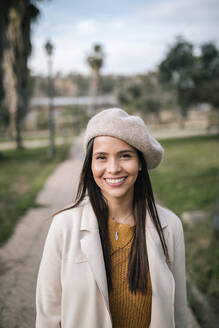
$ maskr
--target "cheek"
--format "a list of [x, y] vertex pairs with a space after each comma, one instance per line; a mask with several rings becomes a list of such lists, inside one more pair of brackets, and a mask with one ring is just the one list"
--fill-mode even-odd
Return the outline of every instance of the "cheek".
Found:
[[102, 173], [103, 175], [104, 170], [103, 166], [98, 164], [94, 162], [92, 162], [91, 168], [94, 178], [94, 179], [100, 177], [101, 177]]
[[130, 174], [137, 177], [138, 175], [139, 169], [139, 165], [137, 160], [136, 162], [132, 162], [127, 165], [126, 169], [129, 173]]

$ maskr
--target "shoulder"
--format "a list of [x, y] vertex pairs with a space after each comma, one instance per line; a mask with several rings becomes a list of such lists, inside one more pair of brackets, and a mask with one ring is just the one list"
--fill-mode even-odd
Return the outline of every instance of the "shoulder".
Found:
[[56, 253], [59, 259], [63, 257], [68, 257], [69, 253], [75, 254], [80, 251], [80, 239], [81, 235], [80, 233], [83, 228], [83, 222], [89, 221], [90, 206], [88, 202], [82, 201], [78, 206], [74, 207], [70, 206], [65, 208], [56, 214], [53, 218], [47, 236], [44, 249], [45, 249], [45, 252]]
[[[182, 223], [180, 219], [175, 213], [170, 210], [159, 205], [156, 205], [159, 217], [163, 225], [163, 232], [167, 245], [170, 261], [171, 262], [173, 262], [174, 257], [176, 253], [177, 252], [181, 252], [181, 255], [184, 254], [184, 236]], [[165, 226], [164, 224], [165, 221]]]
[[87, 200], [86, 200], [82, 202], [78, 205], [79, 206], [73, 207], [75, 205], [72, 205], [68, 206], [61, 210], [53, 217], [51, 227], [52, 228], [60, 233], [63, 233], [72, 229], [77, 230], [77, 227], [80, 231], [80, 227], [83, 214], [84, 211], [89, 204]]
[[182, 227], [182, 223], [180, 219], [175, 213], [168, 209], [164, 207], [157, 204], [156, 205], [157, 210], [162, 227], [167, 227], [169, 231], [173, 231], [172, 232], [177, 234], [182, 232], [183, 228]]

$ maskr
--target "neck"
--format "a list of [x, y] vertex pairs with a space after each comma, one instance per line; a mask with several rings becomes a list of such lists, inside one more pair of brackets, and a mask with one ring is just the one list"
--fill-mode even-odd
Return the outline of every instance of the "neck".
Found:
[[109, 209], [109, 213], [110, 217], [121, 223], [127, 224], [131, 225], [135, 223], [134, 217], [132, 211], [133, 213], [132, 206], [132, 200], [126, 198], [122, 200], [120, 199], [108, 199], [107, 201]]

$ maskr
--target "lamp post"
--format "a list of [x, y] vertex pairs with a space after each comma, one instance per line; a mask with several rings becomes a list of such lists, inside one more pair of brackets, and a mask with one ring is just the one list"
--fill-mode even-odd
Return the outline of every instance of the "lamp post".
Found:
[[49, 149], [48, 153], [50, 158], [53, 158], [55, 154], [55, 150], [54, 131], [54, 115], [53, 96], [53, 87], [52, 68], [52, 56], [54, 47], [52, 43], [48, 40], [45, 45], [45, 49], [48, 56], [48, 88], [49, 108], [49, 137], [50, 141], [49, 145]]

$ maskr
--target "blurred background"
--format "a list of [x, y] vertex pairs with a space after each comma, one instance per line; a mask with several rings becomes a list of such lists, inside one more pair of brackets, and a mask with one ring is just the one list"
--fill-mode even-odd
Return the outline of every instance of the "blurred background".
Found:
[[[0, 7], [0, 248], [3, 254], [6, 246], [13, 236], [17, 224], [28, 210], [39, 206], [36, 197], [55, 168], [67, 158], [70, 150], [83, 131], [89, 118], [99, 110], [110, 107], [120, 107], [143, 118], [152, 134], [161, 142], [165, 149], [165, 158], [159, 169], [150, 173], [157, 200], [174, 211], [182, 219], [185, 233], [189, 306], [192, 310], [200, 327], [217, 327], [219, 320], [218, 313], [219, 303], [219, 89], [219, 2], [215, 0], [148, 0], [94, 1], [46, 0], [1, 0]], [[0, 299], [0, 327], [5, 328], [1, 314], [5, 306]], [[3, 264], [0, 274], [0, 283], [7, 271]], [[24, 327], [10, 324], [7, 328]]]

